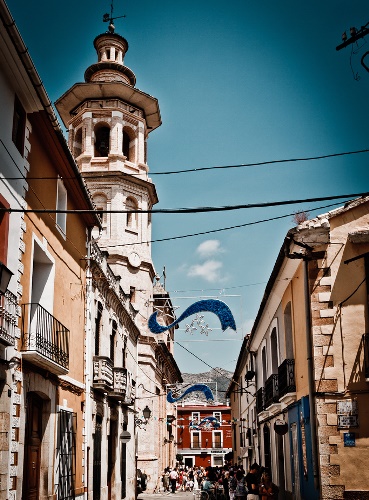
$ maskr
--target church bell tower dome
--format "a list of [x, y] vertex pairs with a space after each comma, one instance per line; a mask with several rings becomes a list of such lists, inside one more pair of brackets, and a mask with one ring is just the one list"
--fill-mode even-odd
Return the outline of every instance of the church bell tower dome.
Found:
[[128, 67], [124, 66], [124, 57], [128, 49], [128, 43], [126, 39], [118, 34], [109, 32], [97, 36], [94, 41], [94, 46], [97, 52], [98, 58], [98, 62], [90, 66], [86, 69], [84, 77], [86, 83], [93, 82], [122, 82], [134, 87], [136, 83], [136, 79], [135, 75]]

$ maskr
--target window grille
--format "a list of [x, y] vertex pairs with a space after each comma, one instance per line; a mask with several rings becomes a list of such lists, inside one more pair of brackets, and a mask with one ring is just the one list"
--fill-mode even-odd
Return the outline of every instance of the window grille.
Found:
[[75, 468], [76, 458], [76, 413], [64, 410], [60, 410], [58, 413], [59, 426], [58, 459], [58, 479], [57, 500], [70, 500], [75, 499]]

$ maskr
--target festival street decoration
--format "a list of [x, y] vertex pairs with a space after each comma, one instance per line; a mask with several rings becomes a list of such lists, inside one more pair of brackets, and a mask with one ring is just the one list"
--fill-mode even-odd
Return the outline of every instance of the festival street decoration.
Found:
[[173, 399], [172, 391], [169, 391], [167, 395], [167, 401], [170, 403], [174, 403], [180, 400], [186, 396], [188, 394], [192, 392], [203, 392], [206, 398], [207, 399], [214, 400], [213, 394], [211, 390], [207, 385], [203, 384], [196, 384], [183, 391], [185, 392], [178, 397]]
[[[157, 321], [157, 317], [158, 311], [155, 311], [150, 317], [148, 321], [148, 327], [152, 333], [158, 334], [170, 329], [188, 317], [201, 312], [211, 312], [218, 316], [221, 324], [222, 331], [225, 331], [228, 327], [236, 331], [236, 325], [231, 311], [227, 305], [223, 302], [215, 299], [207, 299], [205, 300], [201, 300], [196, 302], [190, 306], [181, 314], [179, 318], [169, 325], [164, 326], [159, 324]], [[202, 324], [202, 316], [196, 316], [202, 333], [206, 333], [210, 330], [207, 325]], [[191, 328], [190, 327], [185, 330], [190, 332]]]
[[216, 417], [209, 416], [204, 418], [199, 422], [195, 421], [191, 421], [190, 425], [189, 423], [189, 428], [192, 430], [197, 430], [208, 429], [212, 428], [216, 429], [220, 427], [220, 423]]

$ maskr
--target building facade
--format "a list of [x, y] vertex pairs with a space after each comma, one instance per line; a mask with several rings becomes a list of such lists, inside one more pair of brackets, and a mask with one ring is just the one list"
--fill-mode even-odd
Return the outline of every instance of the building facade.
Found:
[[188, 401], [177, 403], [176, 439], [177, 447], [177, 454], [182, 455], [182, 462], [184, 466], [193, 467], [193, 466], [204, 467], [220, 467], [226, 464], [232, 452], [232, 432], [233, 426], [230, 406], [218, 403], [210, 402], [194, 402]]
[[247, 468], [254, 459], [272, 471], [273, 481], [279, 485], [281, 498], [313, 499], [334, 499], [367, 498], [369, 494], [366, 478], [367, 441], [368, 373], [367, 324], [368, 318], [367, 278], [369, 242], [368, 236], [369, 198], [361, 198], [347, 203], [343, 207], [304, 222], [288, 232], [276, 262], [250, 336], [246, 338], [239, 359], [229, 393], [236, 387], [243, 390], [232, 392], [231, 405], [239, 422], [236, 449]]

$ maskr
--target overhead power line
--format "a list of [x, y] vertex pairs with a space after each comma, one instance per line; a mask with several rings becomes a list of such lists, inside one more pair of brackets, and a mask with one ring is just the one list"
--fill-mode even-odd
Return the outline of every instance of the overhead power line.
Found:
[[117, 210], [85, 209], [63, 210], [51, 209], [44, 209], [0, 208], [0, 212], [19, 213], [52, 213], [56, 214], [60, 213], [73, 214], [77, 214], [96, 213], [101, 214], [105, 213], [109, 214], [142, 213], [160, 213], [164, 214], [173, 213], [201, 213], [212, 212], [231, 211], [243, 209], [260, 208], [272, 207], [295, 204], [334, 200], [348, 198], [356, 198], [369, 196], [369, 192], [363, 192], [359, 193], [354, 193], [320, 197], [268, 202], [262, 202], [236, 205], [196, 207], [192, 208], [170, 208], [166, 209], [134, 210], [127, 210], [121, 209]]
[[241, 164], [220, 166], [204, 167], [164, 172], [150, 172], [150, 175], [164, 175], [185, 173], [219, 169], [225, 169], [238, 168], [260, 166], [273, 164], [294, 162], [303, 161], [311, 161], [330, 158], [369, 152], [368, 148], [363, 150], [354, 151], [348, 152], [337, 153], [326, 155], [308, 157], [296, 158], [277, 160], [266, 161], [262, 162]]
[[[156, 172], [150, 171], [148, 175], [171, 175], [204, 171], [209, 170], [243, 168], [261, 166], [277, 164], [297, 162], [315, 161], [319, 160], [352, 155], [365, 153], [369, 153], [369, 148], [360, 150], [322, 155], [307, 157], [285, 159], [246, 163], [230, 165], [225, 165], [206, 167], [201, 167], [186, 169], [171, 171]], [[6, 177], [6, 180], [51, 180], [56, 180], [60, 177], [51, 176], [43, 177], [35, 177], [27, 176], [26, 178], [22, 177]], [[124, 176], [134, 178], [139, 178], [147, 175], [146, 172], [142, 173], [130, 173], [117, 171], [116, 174], [120, 176]], [[91, 175], [89, 171], [88, 175], [83, 179], [101, 179], [99, 178], [107, 179], [108, 177], [105, 172]], [[64, 180], [68, 180], [75, 179], [75, 177], [63, 177]], [[109, 172], [110, 176], [112, 176], [114, 172]], [[81, 174], [83, 177], [83, 172]]]
[[[211, 230], [188, 234], [145, 241], [129, 243], [108, 245], [104, 245], [104, 248], [120, 247], [129, 246], [133, 246], [139, 244], [144, 244], [161, 242], [198, 236], [240, 228], [281, 219], [294, 216], [296, 212], [278, 216], [259, 220], [237, 225], [215, 229]], [[325, 209], [342, 204], [340, 202], [310, 209], [300, 211], [303, 212], [307, 212]]]

